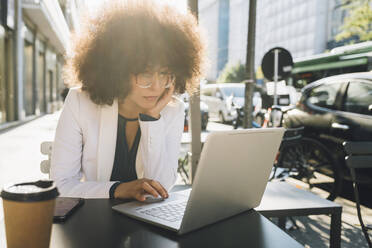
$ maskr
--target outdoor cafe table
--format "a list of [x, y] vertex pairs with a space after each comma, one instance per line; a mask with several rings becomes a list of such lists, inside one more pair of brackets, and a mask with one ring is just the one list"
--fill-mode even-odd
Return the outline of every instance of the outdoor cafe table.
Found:
[[285, 182], [269, 182], [267, 186], [261, 202], [259, 206], [255, 210], [267, 217], [279, 217], [279, 227], [284, 229], [285, 223], [285, 217], [296, 216], [321, 215], [331, 215], [330, 236], [330, 248], [339, 248], [341, 244], [341, 224], [342, 206], [334, 202], [322, 198], [310, 192], [295, 187]]
[[[53, 224], [50, 248], [62, 248], [87, 247], [91, 248], [100, 247], [150, 247], [155, 248], [180, 247], [184, 248], [191, 247], [228, 247], [283, 248], [281, 247], [292, 248], [303, 247], [282, 230], [253, 209], [190, 233], [180, 236], [171, 232], [143, 222], [132, 219], [112, 210], [111, 207], [121, 202], [116, 200], [102, 199], [87, 199], [84, 205], [75, 212], [64, 224]], [[5, 247], [4, 221], [2, 217], [0, 224], [0, 247]]]

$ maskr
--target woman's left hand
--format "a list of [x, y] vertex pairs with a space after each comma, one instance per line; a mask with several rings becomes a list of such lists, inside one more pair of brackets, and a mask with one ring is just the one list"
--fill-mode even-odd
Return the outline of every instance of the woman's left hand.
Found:
[[143, 113], [144, 114], [148, 115], [157, 119], [159, 119], [161, 110], [171, 101], [174, 91], [174, 84], [171, 84], [171, 86], [165, 90], [162, 96], [157, 102], [154, 108], [150, 109]]

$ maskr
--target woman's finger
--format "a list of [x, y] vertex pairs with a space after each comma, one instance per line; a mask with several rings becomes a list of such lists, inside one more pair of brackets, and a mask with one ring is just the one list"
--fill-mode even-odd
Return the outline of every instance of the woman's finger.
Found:
[[159, 118], [160, 113], [165, 106], [171, 101], [173, 95], [174, 89], [174, 85], [171, 85], [170, 88], [166, 89], [164, 93], [161, 97], [156, 104], [153, 109], [147, 111], [147, 112], [144, 113], [147, 114], [156, 118]]
[[136, 200], [141, 201], [145, 201], [146, 197], [145, 199], [145, 194], [144, 194], [140, 192], [138, 192], [134, 197]]
[[164, 95], [159, 101], [157, 104], [157, 106], [159, 109], [163, 109], [168, 103], [172, 98], [174, 91], [174, 85], [172, 84], [167, 90], [166, 88], [166, 93]]
[[165, 188], [158, 182], [154, 180], [151, 180], [150, 183], [151, 186], [157, 190], [163, 198], [167, 198], [168, 196], [168, 194]]
[[155, 197], [159, 197], [159, 192], [147, 182], [145, 182], [142, 184], [142, 188], [149, 194], [153, 195]]
[[169, 100], [171, 100], [175, 90], [175, 85], [173, 84], [171, 84], [169, 92]]
[[169, 89], [167, 93], [167, 96], [169, 99], [170, 100], [174, 92], [175, 86], [174, 84], [171, 84], [169, 88], [167, 89]]

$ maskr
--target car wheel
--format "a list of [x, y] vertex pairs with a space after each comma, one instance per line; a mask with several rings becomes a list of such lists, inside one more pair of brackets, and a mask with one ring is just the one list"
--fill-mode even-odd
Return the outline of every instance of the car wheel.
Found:
[[321, 195], [330, 200], [334, 200], [338, 196], [341, 191], [342, 185], [342, 174], [343, 176], [342, 168], [340, 168], [328, 148], [318, 141], [311, 138], [303, 137], [298, 145], [293, 146], [289, 146], [282, 150], [280, 156], [280, 167], [288, 168], [292, 177], [306, 182], [311, 190], [319, 189], [323, 190]]

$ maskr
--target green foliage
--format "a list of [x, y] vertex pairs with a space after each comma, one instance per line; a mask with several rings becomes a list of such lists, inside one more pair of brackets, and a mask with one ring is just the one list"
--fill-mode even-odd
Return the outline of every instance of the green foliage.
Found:
[[239, 83], [245, 80], [246, 78], [245, 70], [245, 66], [243, 64], [237, 63], [239, 64], [233, 65], [227, 64], [221, 73], [218, 79], [217, 80], [218, 83]]
[[372, 5], [372, 0], [343, 0], [343, 8], [347, 10], [348, 14], [344, 21], [343, 25], [341, 27], [341, 32], [335, 37], [337, 41], [347, 39], [353, 36], [357, 36], [360, 41], [365, 41], [372, 40], [372, 10], [371, 3]]

